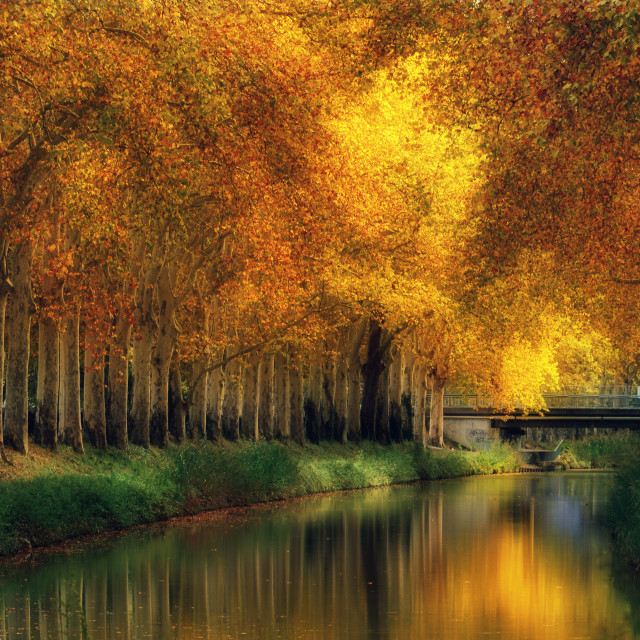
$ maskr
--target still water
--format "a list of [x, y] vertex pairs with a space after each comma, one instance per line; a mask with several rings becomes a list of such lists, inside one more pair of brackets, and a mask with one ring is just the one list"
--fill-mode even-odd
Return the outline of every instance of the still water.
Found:
[[613, 560], [608, 532], [600, 524], [611, 474], [562, 474], [464, 479], [356, 492], [250, 509], [136, 531], [32, 558], [27, 563], [0, 565], [0, 639], [10, 639], [229, 639], [477, 639], [640, 639], [640, 591]]

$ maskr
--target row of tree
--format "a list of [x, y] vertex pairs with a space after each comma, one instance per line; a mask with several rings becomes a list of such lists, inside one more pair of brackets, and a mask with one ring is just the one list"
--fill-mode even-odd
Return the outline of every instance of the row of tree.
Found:
[[[560, 370], [594, 371], [593, 346], [608, 343], [590, 328], [585, 311], [601, 319], [600, 332], [621, 319], [598, 311], [622, 290], [601, 286], [603, 268], [614, 264], [635, 230], [630, 217], [638, 173], [625, 167], [636, 104], [630, 87], [620, 104], [613, 97], [635, 70], [629, 11], [570, 1], [557, 11], [541, 0], [519, 9], [502, 2], [455, 4], [398, 0], [387, 3], [296, 1], [239, 3], [165, 0], [22, 0], [0, 8], [0, 368], [5, 378], [4, 442], [28, 452], [29, 362], [37, 361], [37, 436], [51, 448], [61, 439], [81, 452], [83, 428], [95, 445], [166, 444], [170, 434], [182, 439], [188, 414], [191, 433], [218, 437], [374, 437], [384, 441], [406, 437], [442, 445], [442, 397], [447, 380], [479, 385], [498, 403], [539, 408], [541, 387], [558, 383]], [[567, 243], [588, 213], [592, 235], [605, 207], [620, 214], [611, 230], [624, 231], [622, 243], [610, 234], [582, 261], [585, 236]], [[615, 80], [602, 73], [606, 89], [582, 87], [606, 40]], [[589, 289], [572, 288], [558, 257], [569, 249], [578, 269], [589, 269]], [[431, 387], [431, 419], [425, 419], [427, 388]], [[594, 147], [588, 133], [597, 125], [600, 138]], [[551, 68], [552, 53], [560, 51], [563, 63]]]

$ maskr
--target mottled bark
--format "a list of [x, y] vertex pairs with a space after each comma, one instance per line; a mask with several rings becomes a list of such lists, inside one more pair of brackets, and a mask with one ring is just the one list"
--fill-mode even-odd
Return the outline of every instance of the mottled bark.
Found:
[[79, 316], [75, 314], [66, 316], [61, 341], [61, 360], [65, 360], [63, 369], [64, 375], [59, 383], [64, 387], [64, 406], [63, 429], [62, 437], [65, 444], [72, 446], [75, 451], [80, 453], [84, 452], [82, 436], [80, 384], [80, 349], [79, 326]]
[[169, 433], [179, 442], [183, 442], [186, 437], [186, 407], [183, 396], [182, 387], [182, 376], [179, 363], [174, 360], [171, 364], [170, 368], [169, 383]]
[[83, 400], [84, 406], [83, 418], [84, 422], [84, 430], [92, 444], [99, 449], [106, 450], [107, 444], [105, 394], [105, 387], [104, 346], [103, 342], [99, 337], [92, 334], [85, 335], [84, 388]]
[[224, 384], [225, 380], [223, 367], [218, 367], [209, 372], [207, 379], [207, 399], [206, 422], [206, 431], [207, 439], [217, 442], [222, 438], [222, 413], [225, 389]]
[[289, 382], [290, 384], [290, 427], [292, 440], [300, 445], [304, 444], [304, 419], [303, 396], [303, 375], [301, 358], [295, 354], [290, 354]]
[[391, 440], [390, 435], [390, 423], [389, 384], [390, 380], [389, 373], [389, 367], [383, 360], [383, 369], [380, 376], [378, 387], [376, 406], [375, 433], [375, 437], [377, 441], [383, 444], [390, 444]]
[[426, 447], [428, 438], [428, 429], [426, 411], [426, 403], [428, 379], [427, 378], [427, 368], [423, 365], [417, 365], [414, 370], [414, 378], [413, 382], [415, 401], [414, 432], [414, 440]]
[[207, 407], [207, 384], [208, 372], [204, 371], [206, 363], [202, 362], [196, 364], [194, 368], [195, 385], [191, 392], [191, 399], [189, 407], [189, 418], [191, 437], [195, 439], [200, 439], [205, 437], [206, 431]]
[[155, 324], [146, 324], [138, 327], [139, 336], [135, 337], [133, 341], [132, 370], [132, 387], [131, 411], [128, 421], [130, 429], [130, 439], [132, 443], [149, 448], [150, 444], [150, 396], [151, 392], [150, 385], [151, 380], [150, 375], [153, 340], [155, 329]]
[[264, 354], [261, 359], [260, 366], [259, 389], [258, 424], [259, 435], [267, 440], [273, 439], [274, 419], [273, 392], [274, 382], [274, 358], [273, 354]]
[[309, 373], [308, 394], [304, 402], [304, 417], [306, 438], [311, 442], [315, 444], [319, 443], [320, 423], [320, 406], [322, 391], [322, 369], [319, 363], [314, 361], [309, 368]]
[[232, 359], [226, 363], [224, 371], [224, 385], [225, 391], [223, 400], [222, 419], [222, 433], [225, 438], [233, 441], [238, 440], [240, 431], [239, 430], [239, 406], [241, 394], [241, 380], [242, 368], [237, 359]]
[[111, 445], [122, 450], [126, 449], [128, 445], [128, 397], [129, 375], [129, 348], [131, 337], [132, 326], [122, 309], [116, 320], [113, 340], [110, 346], [109, 359], [108, 386], [107, 442]]
[[7, 300], [10, 288], [8, 280], [0, 282], [0, 456], [5, 462], [7, 460], [4, 448], [3, 417], [4, 384], [5, 354], [5, 347], [4, 343], [6, 315]]
[[58, 429], [57, 420], [58, 416], [60, 353], [60, 337], [57, 323], [51, 318], [45, 317], [40, 321], [39, 332], [38, 369], [39, 384], [38, 413], [37, 419], [39, 439], [43, 446], [55, 450], [58, 442]]
[[415, 363], [415, 358], [412, 353], [406, 352], [404, 355], [402, 371], [402, 437], [406, 440], [413, 440], [413, 430], [414, 398], [412, 394], [413, 382], [413, 375]]
[[21, 453], [28, 453], [28, 365], [29, 361], [31, 317], [35, 310], [32, 294], [31, 277], [31, 268], [34, 252], [28, 242], [24, 241], [19, 244], [14, 253], [12, 263], [13, 289], [9, 306], [9, 323], [8, 332], [9, 340], [7, 357], [5, 430], [4, 437], [7, 444]]
[[332, 440], [333, 436], [335, 405], [334, 406], [335, 386], [335, 355], [325, 356], [322, 368], [322, 379], [319, 410], [319, 436], [321, 440]]
[[443, 403], [446, 378], [435, 373], [429, 376], [431, 387], [431, 402], [429, 432], [429, 443], [433, 446], [440, 447], [444, 446], [443, 431]]
[[362, 319], [359, 324], [352, 329], [351, 334], [349, 358], [348, 381], [348, 439], [352, 441], [359, 441], [362, 436], [360, 424], [361, 386], [361, 371], [360, 350], [368, 325], [368, 319]]
[[395, 349], [389, 371], [389, 429], [391, 441], [400, 442], [402, 439], [402, 377], [403, 355], [401, 349]]
[[245, 366], [243, 378], [244, 382], [243, 387], [242, 413], [240, 425], [240, 434], [243, 438], [255, 441], [259, 440], [258, 419], [260, 365], [258, 355], [252, 355]]
[[274, 435], [277, 439], [284, 440], [290, 437], [291, 432], [290, 391], [288, 352], [288, 351], [279, 351], [275, 354], [274, 367], [274, 402], [275, 406], [274, 417]]
[[381, 350], [382, 340], [382, 328], [378, 321], [371, 319], [367, 347], [367, 359], [362, 367], [363, 381], [363, 388], [360, 418], [362, 437], [368, 439], [375, 439], [375, 423], [378, 388], [381, 375], [384, 367]]
[[335, 411], [334, 437], [337, 441], [346, 443], [347, 439], [348, 397], [348, 370], [349, 372], [348, 351], [349, 347], [348, 336], [342, 336], [339, 342], [336, 356], [335, 369], [334, 397]]

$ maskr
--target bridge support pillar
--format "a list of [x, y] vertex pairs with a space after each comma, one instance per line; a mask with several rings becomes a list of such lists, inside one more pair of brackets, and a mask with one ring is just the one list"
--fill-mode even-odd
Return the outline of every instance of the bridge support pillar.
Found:
[[465, 417], [444, 417], [444, 434], [446, 438], [463, 446], [469, 449], [476, 450], [483, 450], [488, 448], [495, 442], [499, 441], [500, 435], [500, 429], [492, 427], [492, 422], [491, 418], [487, 418], [475, 417], [471, 418]]

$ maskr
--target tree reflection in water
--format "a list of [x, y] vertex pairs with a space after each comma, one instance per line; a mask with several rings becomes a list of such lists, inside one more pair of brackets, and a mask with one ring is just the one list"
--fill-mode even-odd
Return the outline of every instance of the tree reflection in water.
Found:
[[629, 588], [619, 576], [612, 588], [609, 537], [596, 521], [605, 501], [608, 476], [600, 474], [463, 479], [420, 486], [381, 489], [305, 500], [292, 504], [252, 509], [228, 517], [135, 531], [114, 540], [104, 539], [67, 552], [43, 555], [27, 567], [7, 564], [0, 569], [0, 639], [75, 638], [138, 640], [144, 638], [302, 638], [454, 639], [498, 636], [502, 638], [634, 637], [630, 616]]

